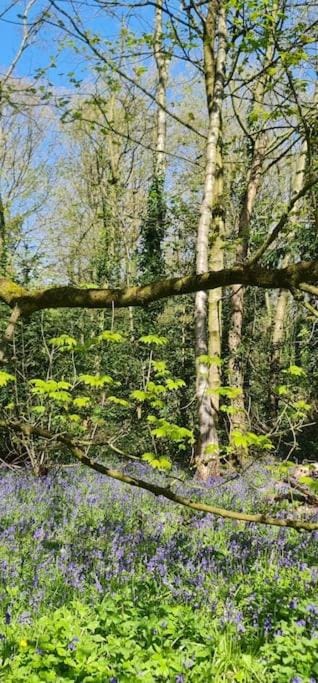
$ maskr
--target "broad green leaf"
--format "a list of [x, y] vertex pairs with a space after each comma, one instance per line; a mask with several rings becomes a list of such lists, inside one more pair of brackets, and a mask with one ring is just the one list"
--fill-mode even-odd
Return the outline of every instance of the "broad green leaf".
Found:
[[42, 405], [33, 405], [31, 409], [32, 412], [38, 415], [43, 415], [46, 411], [46, 407]]
[[285, 370], [282, 371], [285, 373], [287, 373], [293, 376], [305, 376], [306, 374], [306, 372], [299, 366], [295, 365], [291, 365]]
[[123, 407], [130, 407], [131, 404], [126, 400], [125, 399], [114, 396], [108, 396], [107, 401], [108, 401], [112, 403], [117, 404]]
[[166, 376], [170, 374], [169, 370], [167, 369], [167, 365], [166, 361], [154, 361], [153, 359], [152, 363], [153, 369], [154, 367], [155, 372], [158, 377], [162, 377]]
[[275, 393], [276, 393], [281, 396], [288, 395], [290, 391], [288, 387], [285, 385], [279, 385], [275, 387]]
[[72, 401], [72, 396], [69, 392], [61, 390], [59, 391], [54, 391], [50, 392], [49, 396], [52, 400], [63, 403], [67, 403], [71, 401]]
[[140, 336], [139, 341], [145, 344], [149, 345], [153, 344], [158, 346], [162, 346], [167, 344], [167, 340], [166, 338], [162, 336], [152, 335], [145, 335], [141, 337]]
[[158, 456], [153, 453], [149, 452], [142, 454], [142, 460], [143, 460], [149, 464], [155, 469], [166, 471], [171, 469], [172, 465], [170, 460], [166, 457], [162, 456]]
[[14, 375], [11, 374], [4, 371], [0, 371], [0, 387], [4, 387], [5, 386], [10, 382], [15, 380], [15, 379]]
[[49, 341], [49, 344], [62, 350], [70, 350], [74, 349], [77, 345], [77, 340], [73, 337], [66, 334], [63, 334], [58, 337], [51, 338]]
[[130, 394], [131, 398], [132, 398], [141, 402], [145, 401], [148, 397], [148, 393], [142, 390], [135, 390]]
[[147, 393], [157, 396], [158, 395], [166, 393], [167, 389], [166, 386], [160, 385], [162, 384], [157, 384], [151, 381], [149, 381], [147, 385]]
[[162, 438], [169, 439], [177, 443], [184, 441], [188, 441], [192, 444], [194, 440], [194, 436], [192, 431], [186, 428], [178, 426], [177, 424], [171, 423], [166, 420], [162, 418], [156, 418], [155, 416], [150, 415], [147, 419], [149, 423], [154, 425], [154, 427], [151, 431], [152, 435], [158, 438]]
[[114, 343], [121, 343], [125, 341], [125, 337], [120, 333], [109, 330], [104, 330], [97, 338], [98, 341], [108, 341]]
[[173, 378], [170, 378], [166, 379], [166, 385], [169, 390], [175, 390], [180, 388], [186, 386], [186, 384], [184, 380], [178, 378], [174, 379]]
[[303, 400], [299, 400], [293, 403], [292, 402], [292, 407], [296, 409], [297, 410], [307, 412], [312, 408], [312, 405]]
[[81, 397], [76, 397], [73, 401], [74, 406], [81, 408], [87, 407], [91, 404], [91, 400], [90, 397], [84, 396], [79, 396]]
[[208, 389], [206, 392], [207, 395], [211, 395], [216, 394], [230, 399], [234, 399], [241, 395], [242, 394], [242, 390], [240, 388], [236, 387], [227, 386], [224, 386], [213, 389]]
[[113, 378], [108, 375], [99, 375], [81, 374], [78, 379], [81, 382], [90, 387], [97, 388], [102, 387], [107, 384], [117, 384], [113, 379]]

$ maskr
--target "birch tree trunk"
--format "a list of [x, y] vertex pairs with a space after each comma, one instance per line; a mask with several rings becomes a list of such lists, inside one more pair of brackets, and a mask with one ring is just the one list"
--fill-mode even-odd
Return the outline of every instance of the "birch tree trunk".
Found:
[[[221, 385], [221, 362], [222, 318], [222, 288], [218, 288], [209, 291], [208, 298], [208, 344], [209, 366], [208, 384], [210, 393], [212, 422], [208, 452], [211, 459], [211, 467], [216, 475], [219, 470], [219, 445], [218, 430], [220, 399], [218, 391]], [[223, 269], [224, 265], [224, 251], [223, 247], [225, 218], [223, 201], [224, 189], [224, 174], [222, 150], [222, 145], [220, 141], [218, 149], [215, 187], [212, 214], [211, 245], [209, 259], [209, 270], [216, 271]]]
[[[226, 27], [225, 12], [222, 1], [210, 0], [207, 19], [205, 20], [203, 43], [206, 93], [209, 119], [206, 153], [205, 181], [197, 235], [196, 252], [196, 270], [197, 274], [207, 271], [209, 266], [209, 239], [212, 211], [217, 179], [217, 156], [221, 126], [221, 117], [224, 83], [226, 52]], [[218, 462], [215, 451], [218, 447], [217, 436], [216, 411], [212, 407], [211, 397], [208, 393], [209, 383], [209, 369], [204, 357], [208, 355], [208, 296], [206, 292], [198, 292], [195, 298], [196, 371], [196, 394], [198, 403], [199, 431], [199, 440], [197, 447], [195, 460], [197, 476], [203, 480], [216, 473]], [[216, 319], [211, 315], [211, 335], [213, 318], [213, 327]], [[217, 337], [220, 332], [217, 325]]]
[[165, 155], [166, 147], [166, 94], [168, 73], [167, 70], [167, 61], [164, 53], [163, 38], [163, 0], [158, 0], [156, 7], [154, 41], [154, 54], [157, 68], [158, 80], [156, 98], [158, 103], [157, 118], [156, 143], [155, 170], [155, 174], [156, 178], [164, 180], [165, 173], [166, 159]]

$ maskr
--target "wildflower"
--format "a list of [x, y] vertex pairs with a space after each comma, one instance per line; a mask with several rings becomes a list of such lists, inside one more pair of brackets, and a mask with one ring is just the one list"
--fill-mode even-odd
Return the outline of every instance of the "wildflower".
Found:
[[77, 645], [78, 641], [79, 643], [79, 639], [78, 637], [74, 637], [68, 644], [67, 647], [70, 651], [74, 651], [76, 649]]
[[26, 648], [28, 644], [27, 640], [25, 639], [21, 639], [19, 642], [19, 646], [22, 648]]
[[301, 620], [296, 621], [296, 625], [300, 627], [305, 627], [306, 625], [306, 621], [303, 619], [299, 619]]

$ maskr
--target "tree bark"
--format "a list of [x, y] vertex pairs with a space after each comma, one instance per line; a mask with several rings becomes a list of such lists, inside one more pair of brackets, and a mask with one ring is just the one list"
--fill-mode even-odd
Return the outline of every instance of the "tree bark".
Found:
[[[244, 373], [241, 348], [243, 325], [245, 288], [236, 284], [232, 289], [231, 306], [231, 314], [228, 343], [230, 356], [229, 363], [229, 384], [240, 392], [230, 400], [233, 411], [231, 415], [230, 433], [236, 430], [242, 432], [247, 430], [247, 419], [244, 398]], [[262, 134], [256, 139], [246, 191], [244, 195], [239, 218], [238, 243], [236, 254], [236, 262], [241, 264], [246, 262], [248, 250], [250, 227], [250, 221], [255, 201], [260, 184], [264, 157], [266, 150], [266, 139]], [[236, 454], [235, 460], [239, 463], [244, 460], [246, 453], [242, 447]]]
[[167, 61], [164, 53], [163, 38], [163, 0], [158, 0], [156, 7], [154, 41], [154, 54], [157, 68], [158, 78], [156, 97], [157, 105], [157, 118], [156, 141], [155, 170], [155, 176], [158, 178], [164, 178], [165, 174], [166, 160], [165, 151], [166, 153], [166, 94], [168, 73], [167, 70]]
[[[230, 435], [235, 431], [246, 432], [248, 424], [244, 396], [244, 368], [242, 354], [242, 341], [245, 291], [243, 287], [235, 285], [232, 290], [231, 305], [231, 315], [228, 342], [230, 356], [229, 363], [229, 384], [240, 392], [231, 399], [231, 406], [232, 410], [230, 426]], [[248, 255], [251, 217], [257, 195], [262, 179], [263, 162], [266, 154], [267, 142], [266, 132], [262, 129], [257, 132], [254, 142], [246, 189], [243, 196], [239, 218], [238, 233], [238, 240], [236, 252], [236, 263], [245, 263]], [[273, 60], [275, 49], [274, 34], [268, 38], [268, 44], [264, 58], [263, 70], [257, 82], [254, 93], [254, 103], [258, 107], [263, 105], [268, 77], [266, 68]], [[236, 449], [234, 461], [238, 466], [245, 458], [248, 452], [244, 448]], [[272, 26], [274, 31], [279, 2], [275, 2], [272, 11]]]
[[[219, 474], [219, 439], [218, 434], [220, 399], [218, 391], [221, 385], [221, 362], [222, 318], [222, 288], [219, 287], [209, 291], [208, 300], [208, 344], [209, 366], [208, 385], [210, 394], [212, 423], [210, 433], [209, 455], [211, 459], [211, 465], [214, 474]], [[223, 247], [224, 233], [224, 221], [225, 221], [223, 200], [224, 188], [224, 175], [222, 151], [222, 147], [220, 142], [218, 151], [214, 199], [212, 211], [212, 228], [211, 233], [212, 243], [210, 248], [209, 267], [210, 271], [218, 271], [223, 269], [224, 263], [224, 251]]]
[[[279, 378], [281, 367], [281, 360], [285, 337], [285, 323], [287, 314], [289, 299], [289, 292], [285, 290], [281, 290], [278, 294], [272, 328], [271, 348], [270, 369], [270, 404], [272, 421], [276, 420], [279, 404], [278, 395], [274, 389], [279, 383]], [[298, 195], [304, 185], [305, 172], [308, 148], [306, 139], [303, 143], [297, 162], [292, 185], [292, 196]], [[291, 229], [289, 235], [289, 240], [292, 240], [297, 226], [299, 207], [299, 201], [294, 207], [290, 215], [290, 223]], [[290, 255], [288, 252], [283, 259], [282, 267], [287, 267], [290, 261]]]
[[[209, 120], [206, 153], [205, 181], [198, 228], [196, 250], [196, 273], [201, 275], [209, 266], [209, 237], [217, 171], [217, 154], [221, 125], [221, 114], [223, 97], [226, 51], [226, 27], [225, 12], [222, 2], [212, 0], [209, 4], [208, 14], [204, 28], [203, 46], [207, 103]], [[196, 294], [195, 303], [196, 368], [196, 394], [198, 403], [199, 435], [195, 460], [197, 477], [205, 480], [215, 473], [215, 458], [208, 453], [209, 446], [217, 447], [216, 438], [215, 412], [212, 408], [211, 396], [207, 393], [209, 382], [209, 370], [208, 366], [202, 357], [208, 355], [208, 296], [205, 291], [201, 291]]]

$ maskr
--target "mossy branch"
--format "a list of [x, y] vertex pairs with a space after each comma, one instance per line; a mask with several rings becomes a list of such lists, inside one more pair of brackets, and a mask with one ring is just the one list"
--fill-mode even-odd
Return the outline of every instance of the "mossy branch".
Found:
[[38, 310], [66, 308], [82, 308], [101, 309], [117, 307], [122, 308], [130, 306], [146, 306], [152, 302], [165, 298], [239, 284], [268, 289], [298, 289], [313, 285], [318, 284], [318, 261], [302, 261], [280, 269], [271, 269], [259, 266], [238, 265], [232, 268], [207, 272], [202, 274], [162, 279], [143, 286], [136, 286], [112, 289], [92, 288], [80, 288], [69, 286], [52, 287], [35, 290], [26, 290], [10, 280], [4, 278], [0, 279], [0, 300], [12, 308], [18, 307], [22, 316], [28, 315]]

